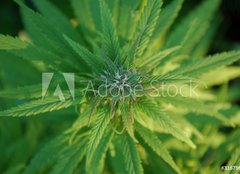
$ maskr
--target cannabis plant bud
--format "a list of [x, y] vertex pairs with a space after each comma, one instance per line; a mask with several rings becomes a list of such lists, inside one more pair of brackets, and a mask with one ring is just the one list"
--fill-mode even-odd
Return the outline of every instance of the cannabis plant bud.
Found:
[[[42, 72], [42, 83], [0, 92], [0, 97], [14, 98], [19, 105], [7, 110], [0, 112], [0, 116], [17, 117], [30, 116], [44, 114], [44, 118], [23, 122], [26, 129], [17, 143], [6, 148], [6, 165], [13, 167], [5, 173], [17, 173], [32, 174], [39, 173], [64, 174], [87, 173], [91, 174], [112, 173], [140, 174], [145, 173], [190, 173], [219, 173], [209, 169], [209, 164], [220, 166], [220, 162], [203, 160], [208, 155], [216, 156], [225, 147], [223, 135], [218, 134], [219, 126], [232, 126], [239, 125], [239, 108], [233, 110], [231, 101], [218, 101], [219, 95], [210, 87], [224, 84], [221, 93], [227, 93], [228, 83], [232, 78], [239, 76], [239, 67], [228, 67], [240, 58], [240, 51], [233, 51], [209, 56], [205, 55], [215, 27], [212, 21], [221, 0], [205, 0], [185, 17], [180, 15], [177, 23], [174, 22], [183, 4], [183, 0], [70, 0], [75, 17], [71, 21], [76, 21], [74, 27], [67, 17], [47, 0], [32, 0], [38, 11], [34, 11], [20, 0], [15, 0], [20, 7], [26, 31], [31, 39], [27, 41], [4, 35], [0, 35], [0, 56], [11, 62], [11, 66], [17, 66], [16, 60], [23, 59], [27, 68], [31, 66], [33, 73], [25, 73], [33, 76], [33, 83]], [[13, 147], [17, 147], [16, 153], [22, 152], [26, 144], [33, 148], [22, 158], [22, 153], [13, 160], [7, 158]], [[55, 138], [28, 163], [38, 147], [57, 134], [56, 130], [62, 132]], [[191, 81], [196, 81], [205, 84], [208, 88], [196, 85], [192, 88]], [[205, 171], [198, 171], [200, 163], [207, 164]], [[7, 135], [0, 145], [7, 146], [5, 142], [10, 142]], [[226, 161], [231, 156], [220, 156], [222, 162]], [[0, 130], [8, 132], [4, 125], [0, 123]], [[240, 136], [239, 130], [230, 140]], [[62, 78], [54, 82], [55, 74]], [[174, 161], [168, 150], [174, 151]], [[51, 119], [45, 119], [54, 111], [59, 111], [52, 114]], [[20, 120], [18, 125], [13, 127], [22, 128]], [[47, 135], [49, 130], [53, 131], [51, 136]], [[52, 84], [57, 90], [49, 89]], [[20, 63], [18, 68], [10, 69], [23, 69]], [[153, 90], [157, 95], [149, 95]], [[233, 157], [233, 164], [240, 164], [236, 162]], [[213, 142], [212, 137], [219, 139]], [[197, 95], [192, 95], [192, 89]], [[11, 102], [6, 101], [6, 107]], [[200, 150], [193, 150], [200, 146]], [[0, 174], [2, 168], [0, 163]], [[159, 93], [164, 92], [165, 96]], [[233, 151], [235, 147], [231, 145]]]
[[135, 93], [135, 87], [136, 89], [137, 85], [141, 85], [140, 77], [139, 75], [132, 72], [133, 71], [120, 69], [115, 72], [111, 73], [112, 72], [106, 72], [102, 75], [101, 76], [101, 85], [99, 86], [105, 87], [105, 89], [107, 92], [107, 96], [115, 100], [123, 100], [128, 97], [134, 97]]

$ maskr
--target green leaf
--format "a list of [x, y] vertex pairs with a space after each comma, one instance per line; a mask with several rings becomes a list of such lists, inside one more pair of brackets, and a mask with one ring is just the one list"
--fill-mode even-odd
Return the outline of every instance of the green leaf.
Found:
[[206, 74], [203, 74], [203, 76], [201, 76], [201, 79], [205, 81], [203, 82], [209, 87], [216, 85], [220, 85], [229, 82], [229, 81], [237, 78], [240, 77], [240, 67], [236, 66], [229, 66], [231, 67], [226, 67], [221, 69], [217, 69]]
[[[59, 28], [57, 27], [50, 21], [47, 18], [36, 12], [35, 12], [29, 8], [20, 0], [15, 0], [18, 4], [28, 24], [29, 28], [33, 26], [33, 31], [31, 32], [34, 36], [34, 37], [33, 38], [38, 40], [33, 40], [34, 44], [39, 46], [39, 47], [35, 49], [42, 50], [47, 50], [47, 52], [51, 52], [51, 54], [54, 54], [61, 58], [63, 62], [64, 61], [67, 62], [78, 69], [80, 68], [83, 70], [87, 71], [86, 65], [85, 62], [76, 59], [77, 55], [70, 47], [68, 43], [66, 41], [63, 36], [64, 32]], [[36, 35], [41, 35], [41, 37], [39, 36], [35, 36]], [[40, 54], [40, 52], [38, 56], [42, 55]], [[37, 33], [33, 33], [36, 32], [37, 30]]]
[[159, 139], [155, 134], [139, 124], [136, 124], [136, 129], [137, 131], [144, 140], [153, 150], [159, 156], [175, 170], [175, 172], [180, 174], [181, 173], [178, 167], [173, 160], [167, 149], [164, 147], [162, 143]]
[[162, 39], [165, 35], [167, 31], [173, 23], [179, 12], [182, 6], [184, 0], [173, 0], [165, 6], [162, 10], [159, 17], [156, 28], [153, 35], [151, 44], [148, 50], [151, 52], [155, 50], [161, 46], [161, 41]]
[[[15, 88], [8, 88], [4, 90], [0, 91], [0, 97], [4, 98], [13, 99], [23, 100], [24, 99], [38, 99], [42, 97], [42, 84], [38, 83], [40, 84], [29, 85], [27, 86], [23, 86]], [[56, 86], [61, 83], [62, 83], [63, 80], [60, 78], [55, 77], [55, 80], [52, 82], [50, 83]], [[45, 96], [49, 96], [50, 95], [50, 91], [47, 91], [45, 95]]]
[[178, 87], [178, 85], [183, 85], [187, 83], [188, 85], [190, 81], [193, 82], [198, 82], [195, 78], [187, 77], [188, 76], [176, 75], [164, 74], [162, 75], [158, 76], [154, 76], [150, 77], [147, 81], [146, 80], [143, 84], [146, 88], [153, 92], [155, 91], [153, 90], [157, 90], [163, 87], [165, 86], [163, 85], [169, 85], [173, 84], [177, 86], [175, 87]]
[[1, 91], [0, 92], [0, 97], [4, 98], [17, 99], [27, 99], [40, 98], [42, 95], [42, 87], [41, 89], [42, 85], [40, 84], [36, 85], [21, 87], [8, 89]]
[[179, 74], [184, 75], [182, 76], [196, 77], [200, 75], [204, 74], [215, 69], [229, 65], [236, 61], [240, 59], [240, 52], [238, 51], [231, 51], [233, 52], [229, 52], [218, 54], [216, 54], [212, 56], [209, 56], [205, 58], [195, 61], [193, 61], [183, 65], [175, 70], [169, 73], [170, 75]]
[[140, 64], [140, 67], [144, 67], [145, 68], [147, 66], [151, 68], [149, 69], [153, 69], [157, 67], [158, 67], [158, 66], [161, 62], [162, 59], [175, 52], [181, 48], [181, 46], [175, 46], [177, 47], [168, 48], [170, 49], [163, 50], [152, 56], [147, 58], [144, 60], [138, 61], [140, 62], [135, 64]]
[[111, 145], [109, 149], [109, 152], [107, 157], [108, 165], [111, 166], [112, 170], [111, 172], [114, 173], [120, 173], [118, 174], [126, 173], [126, 168], [125, 164], [124, 159], [125, 154], [122, 153], [122, 144], [121, 140], [123, 140], [117, 135], [115, 135]]
[[95, 121], [91, 131], [91, 133], [88, 146], [87, 165], [89, 165], [93, 157], [94, 159], [94, 154], [98, 146], [102, 139], [103, 138], [108, 126], [109, 126], [111, 119], [112, 119], [110, 114], [109, 112], [105, 110], [106, 113], [98, 113], [97, 116], [96, 121]]
[[86, 152], [85, 153], [86, 138], [81, 136], [80, 135], [80, 139], [78, 136], [78, 140], [73, 144], [69, 145], [66, 144], [63, 149], [61, 153], [58, 155], [58, 159], [54, 165], [52, 170], [51, 170], [50, 174], [60, 174], [58, 173], [69, 174], [74, 172], [74, 171], [77, 167], [80, 161], [82, 161], [83, 158]]
[[104, 65], [102, 64], [104, 63], [103, 60], [102, 60], [97, 56], [93, 54], [85, 48], [81, 46], [77, 43], [70, 39], [69, 37], [65, 36], [64, 37], [67, 41], [69, 44], [78, 55], [88, 64], [91, 69], [97, 73], [100, 73], [102, 70]]
[[0, 116], [20, 117], [24, 116], [28, 116], [37, 115], [43, 113], [50, 112], [63, 109], [80, 103], [82, 99], [81, 98], [75, 99], [73, 100], [71, 96], [68, 96], [65, 101], [61, 102], [59, 98], [55, 97], [47, 97], [42, 100], [43, 99], [37, 100], [36, 100], [23, 104], [19, 105], [8, 110], [2, 111], [0, 112]]
[[92, 174], [99, 173], [103, 173], [105, 159], [106, 153], [108, 149], [110, 143], [113, 137], [114, 133], [111, 128], [108, 128], [104, 133], [104, 134], [95, 150], [94, 151], [91, 159], [88, 159], [91, 161], [87, 161], [87, 164], [86, 169], [88, 173]]
[[[56, 48], [65, 49], [64, 44], [63, 44], [62, 32], [58, 29], [50, 22], [45, 17], [29, 8], [20, 0], [15, 0], [20, 7], [21, 10], [24, 16], [24, 17], [28, 19], [27, 21], [32, 23], [30, 24], [38, 27], [41, 32], [37, 33], [35, 33], [35, 35], [41, 33], [46, 37], [48, 42], [51, 42], [52, 48]], [[44, 40], [40, 40], [44, 43], [41, 43], [37, 42], [43, 46], [43, 48], [46, 41], [44, 42]]]
[[232, 124], [225, 116], [218, 112], [218, 108], [214, 107], [214, 105], [212, 104], [206, 104], [203, 102], [196, 99], [194, 99], [186, 97], [176, 96], [173, 97], [169, 96], [165, 96], [167, 97], [162, 97], [160, 101], [160, 98], [159, 101], [166, 103], [171, 104], [178, 107], [185, 109], [185, 108], [183, 107], [188, 106], [187, 109], [188, 112], [193, 112], [202, 114], [206, 114], [210, 116], [212, 116], [224, 122], [225, 124], [230, 125]]
[[154, 32], [154, 38], [161, 38], [169, 28], [172, 24], [177, 16], [181, 8], [184, 1], [185, 0], [173, 0], [165, 6], [162, 10], [158, 20], [156, 28]]
[[[165, 130], [163, 131], [172, 135], [178, 139], [186, 143], [193, 148], [197, 147], [194, 144], [187, 135], [185, 131], [180, 128], [175, 122], [175, 121], [171, 119], [169, 115], [167, 115], [164, 111], [160, 110], [160, 107], [152, 101], [151, 101], [147, 99], [142, 99], [138, 104], [138, 110], [135, 111], [136, 116], [135, 117], [139, 123], [146, 127], [147, 127], [152, 130], [152, 129], [157, 132], [159, 127], [161, 128], [160, 132], [163, 130]], [[143, 120], [140, 120], [141, 115], [143, 118]], [[142, 115], [141, 113], [142, 111]], [[144, 121], [145, 119], [145, 123]]]
[[168, 115], [172, 115], [170, 116], [180, 125], [181, 125], [182, 128], [187, 128], [187, 129], [189, 133], [189, 134], [193, 134], [196, 135], [199, 140], [203, 140], [205, 138], [203, 134], [192, 124], [189, 122], [185, 116], [185, 115], [180, 116], [179, 113], [180, 112], [176, 112], [172, 111], [174, 112], [168, 112]]
[[142, 56], [149, 43], [151, 37], [153, 33], [159, 17], [160, 9], [161, 11], [162, 1], [160, 0], [153, 0], [151, 1], [147, 1], [147, 3], [144, 9], [144, 11], [142, 15], [138, 25], [136, 31], [132, 45], [130, 47], [129, 57], [128, 57], [130, 65], [134, 62], [135, 58]]
[[115, 0], [117, 1], [108, 0], [115, 3], [115, 7], [118, 7], [116, 14], [117, 31], [119, 36], [119, 37], [123, 39], [123, 43], [122, 43], [124, 46], [126, 40], [128, 41], [132, 39], [134, 35], [134, 31], [136, 27], [138, 19], [139, 19], [139, 13], [137, 10], [139, 9], [137, 9], [140, 4], [140, 0], [130, 0], [132, 1], [126, 0]]
[[59, 10], [54, 6], [48, 0], [44, 0], [38, 1], [40, 0], [34, 0], [34, 3], [43, 15], [44, 16], [57, 28], [63, 32], [66, 35], [72, 39], [80, 43], [83, 43], [83, 39], [82, 38], [79, 34], [73, 27], [70, 22], [70, 19], [69, 19]]
[[206, 55], [211, 45], [217, 30], [220, 25], [221, 20], [219, 20], [215, 19], [216, 22], [212, 22], [210, 26], [205, 33], [204, 37], [203, 35], [199, 43], [196, 45], [191, 53], [191, 55], [190, 59], [196, 60]]
[[[25, 6], [21, 5], [22, 6], [20, 9], [21, 14], [25, 30], [31, 39], [32, 42], [37, 45], [43, 48], [50, 50], [55, 50], [59, 47], [56, 45], [55, 45], [51, 38], [51, 37], [52, 36], [48, 37], [48, 32], [47, 32], [41, 28], [43, 28], [42, 26], [43, 24], [45, 28], [49, 27], [45, 20], [41, 18], [41, 16], [26, 8]], [[39, 25], [37, 17], [38, 19], [39, 17], [41, 22]]]
[[57, 156], [55, 155], [48, 155], [51, 154], [57, 154], [61, 152], [64, 146], [67, 141], [67, 136], [61, 135], [60, 136], [54, 139], [37, 153], [37, 154], [32, 160], [26, 169], [23, 173], [24, 174], [31, 174], [36, 173], [40, 171], [44, 171], [49, 169], [47, 168], [52, 165], [57, 159]]
[[101, 15], [102, 29], [102, 43], [103, 49], [105, 53], [111, 60], [115, 60], [119, 58], [119, 46], [117, 33], [116, 33], [112, 17], [111, 13], [104, 0], [99, 0], [100, 6]]
[[[1, 71], [0, 75], [1, 81], [0, 79], [1, 86], [4, 88], [0, 90], [6, 90], [14, 88], [18, 86], [24, 86], [28, 85], [39, 84], [41, 79], [39, 78], [41, 74], [34, 64], [31, 62], [18, 57], [8, 52], [14, 50], [9, 50], [7, 51], [0, 51], [0, 67]], [[11, 70], [11, 73], [9, 73], [9, 70]], [[20, 67], [25, 67], [23, 68], [18, 68]]]
[[121, 137], [123, 151], [122, 151], [124, 159], [125, 165], [126, 165], [127, 173], [132, 174], [143, 174], [143, 169], [142, 167], [140, 158], [135, 144], [132, 138], [125, 132]]
[[80, 0], [82, 1], [76, 0], [71, 0], [72, 7], [76, 16], [80, 26], [82, 30], [86, 36], [90, 35], [94, 37], [95, 37], [96, 33], [94, 33], [100, 30], [100, 23], [98, 26], [96, 20], [93, 19], [97, 16], [98, 16], [98, 20], [99, 18], [100, 12], [98, 0]]
[[[182, 45], [182, 49], [177, 53], [179, 54], [186, 53], [190, 53], [194, 46], [195, 45], [199, 42], [207, 30], [208, 26], [209, 28], [209, 23], [212, 19], [220, 3], [220, 0], [205, 0], [207, 1], [203, 1], [201, 5], [200, 5], [195, 9], [186, 17], [182, 20], [176, 28], [170, 35], [166, 43], [166, 48], [171, 47], [177, 45]], [[190, 30], [188, 29], [191, 28]]]
[[130, 105], [130, 103], [126, 103], [126, 101], [123, 101], [121, 105], [120, 106], [122, 116], [122, 120], [124, 124], [124, 126], [127, 131], [132, 138], [136, 141], [134, 134], [133, 121], [134, 121], [133, 114], [129, 105]]
[[9, 50], [22, 49], [27, 47], [28, 45], [28, 43], [17, 38], [14, 38], [10, 36], [7, 36], [0, 34], [0, 50]]
[[57, 69], [61, 66], [59, 65], [64, 65], [65, 69], [66, 67], [78, 69], [77, 68], [79, 67], [71, 61], [66, 59], [64, 59], [57, 55], [42, 48], [35, 45], [29, 44], [28, 47], [24, 48], [25, 49], [9, 50], [8, 52], [22, 58], [26, 60], [33, 61], [39, 61], [45, 63], [46, 65], [47, 66], [53, 69]]

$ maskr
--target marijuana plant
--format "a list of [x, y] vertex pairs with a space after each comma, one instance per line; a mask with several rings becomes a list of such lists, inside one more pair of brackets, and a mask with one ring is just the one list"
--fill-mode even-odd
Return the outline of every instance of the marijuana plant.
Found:
[[[210, 88], [215, 85], [223, 85], [221, 94], [226, 95], [228, 81], [240, 75], [239, 67], [228, 66], [240, 59], [240, 51], [232, 51], [209, 56], [205, 56], [216, 28], [214, 17], [221, 0], [205, 0], [185, 17], [178, 20], [174, 23], [183, 4], [183, 0], [173, 0], [169, 1], [153, 0], [70, 0], [77, 19], [69, 19], [59, 10], [46, 0], [33, 0], [34, 4], [39, 12], [34, 11], [20, 0], [15, 0], [20, 7], [28, 37], [16, 38], [0, 34], [0, 42], [1, 56], [6, 59], [17, 58], [9, 61], [13, 64], [21, 58], [25, 61], [24, 66], [32, 67], [30, 78], [34, 77], [34, 82], [24, 87], [8, 88], [0, 92], [0, 98], [13, 99], [17, 102], [18, 106], [0, 112], [0, 117], [19, 117], [39, 115], [43, 115], [44, 119], [40, 120], [30, 120], [25, 122], [29, 136], [24, 138], [25, 143], [31, 142], [29, 147], [41, 147], [44, 142], [49, 141], [33, 158], [29, 164], [29, 160], [36, 150], [25, 149], [26, 155], [14, 166], [10, 166], [8, 172], [17, 173], [23, 171], [24, 174], [43, 173], [94, 173], [180, 173], [184, 172], [195, 173], [217, 172], [222, 164], [230, 158], [230, 154], [219, 155], [217, 162], [213, 160], [209, 162], [213, 167], [199, 168], [198, 160], [209, 152], [209, 147], [215, 148], [215, 153], [228, 149], [228, 142], [233, 142], [230, 151], [234, 152], [240, 144], [234, 142], [240, 134], [239, 129], [231, 136], [231, 140], [218, 138], [217, 128], [221, 126], [239, 126], [239, 108], [231, 106], [231, 100], [219, 99], [219, 94]], [[47, 136], [46, 118], [51, 116], [52, 111], [56, 120], [51, 127], [59, 127], [56, 137]], [[40, 73], [47, 73], [54, 79], [45, 94], [42, 88]], [[68, 85], [62, 76], [63, 73], [75, 73], [74, 96]], [[239, 156], [235, 155], [230, 162], [238, 165]], [[71, 127], [65, 128], [70, 125], [61, 126], [61, 122], [73, 123]], [[190, 158], [194, 160], [192, 169], [188, 162]], [[169, 149], [174, 153], [174, 161], [170, 154]], [[216, 142], [210, 140], [216, 135]], [[26, 69], [20, 64], [17, 68]], [[67, 117], [60, 118], [64, 113]], [[40, 135], [48, 138], [41, 139]], [[44, 131], [43, 135], [37, 132]], [[59, 99], [60, 93], [63, 98]]]

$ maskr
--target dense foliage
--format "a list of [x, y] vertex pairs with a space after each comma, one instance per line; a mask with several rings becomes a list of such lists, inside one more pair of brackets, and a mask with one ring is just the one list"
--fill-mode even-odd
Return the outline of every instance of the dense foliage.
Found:
[[[39, 173], [63, 174], [80, 173], [157, 173], [218, 173], [223, 165], [238, 166], [240, 161], [239, 139], [240, 133], [240, 112], [239, 107], [233, 103], [239, 96], [239, 86], [229, 86], [229, 81], [240, 76], [240, 68], [232, 64], [240, 59], [240, 51], [232, 51], [206, 56], [212, 38], [219, 23], [214, 19], [221, 0], [206, 0], [183, 17], [177, 19], [183, 4], [183, 0], [71, 0], [72, 7], [77, 18], [69, 19], [47, 0], [32, 0], [38, 11], [31, 10], [22, 0], [15, 0], [21, 9], [26, 31], [16, 38], [6, 35], [0, 35], [0, 61], [4, 60], [2, 66], [11, 67], [1, 76], [1, 83], [6, 86], [0, 92], [2, 106], [0, 128], [1, 135], [0, 140], [1, 155], [0, 162], [0, 172], [32, 174]], [[7, 85], [9, 81], [15, 81], [22, 86], [15, 88]], [[70, 89], [68, 78], [74, 74], [74, 85]], [[46, 89], [44, 78], [46, 74], [50, 76]], [[8, 74], [14, 74], [15, 79], [10, 79]]]

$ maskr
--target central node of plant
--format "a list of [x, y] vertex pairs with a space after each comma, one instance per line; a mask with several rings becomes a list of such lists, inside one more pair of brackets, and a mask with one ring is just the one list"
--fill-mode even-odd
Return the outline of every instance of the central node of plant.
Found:
[[101, 84], [99, 85], [98, 86], [98, 94], [101, 96], [103, 94], [112, 99], [117, 100], [124, 99], [128, 97], [132, 97], [134, 99], [136, 98], [137, 92], [141, 86], [141, 76], [138, 74], [130, 70], [121, 69], [117, 69], [119, 70], [113, 72], [105, 71], [104, 72], [100, 77]]

